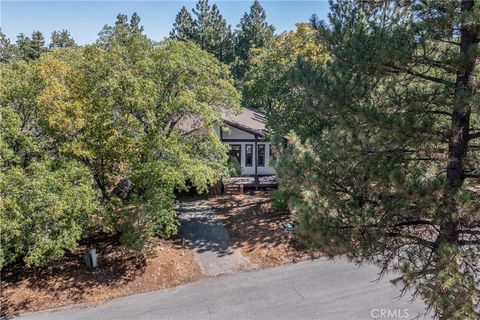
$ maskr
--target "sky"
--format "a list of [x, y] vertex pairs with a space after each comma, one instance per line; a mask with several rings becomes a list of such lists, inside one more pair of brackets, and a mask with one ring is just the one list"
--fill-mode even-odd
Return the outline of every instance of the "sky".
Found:
[[[159, 41], [167, 37], [171, 29], [176, 15], [183, 5], [191, 11], [197, 1], [72, 1], [68, 0], [56, 1], [34, 1], [0, 0], [0, 24], [2, 31], [14, 42], [18, 34], [23, 33], [30, 36], [33, 30], [41, 31], [48, 43], [51, 33], [55, 30], [68, 29], [76, 42], [82, 44], [95, 43], [98, 33], [105, 24], [114, 25], [116, 14], [125, 13], [130, 17], [133, 12], [137, 12], [141, 18], [141, 23], [144, 27], [145, 33], [149, 38]], [[311, 1], [271, 1], [260, 1], [267, 14], [267, 21], [275, 26], [277, 33], [288, 30], [295, 30], [295, 23], [307, 21], [314, 13], [322, 19], [326, 19], [329, 5], [327, 0]], [[245, 12], [249, 10], [253, 0], [245, 1], [210, 1], [211, 4], [216, 3], [228, 23], [234, 29]]]

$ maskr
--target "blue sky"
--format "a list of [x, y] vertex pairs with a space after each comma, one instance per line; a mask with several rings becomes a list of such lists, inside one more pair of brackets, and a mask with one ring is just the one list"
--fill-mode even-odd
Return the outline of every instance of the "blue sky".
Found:
[[[1, 18], [0, 23], [2, 32], [14, 41], [19, 33], [31, 34], [33, 30], [40, 30], [48, 42], [52, 31], [57, 30], [68, 29], [78, 44], [85, 44], [94, 42], [97, 38], [97, 34], [105, 24], [113, 24], [118, 13], [125, 13], [129, 15], [136, 11], [140, 16], [142, 24], [148, 37], [155, 40], [161, 40], [169, 34], [176, 15], [184, 4], [190, 11], [197, 1], [71, 1], [67, 0], [59, 1], [33, 1], [1, 0]], [[313, 13], [326, 20], [329, 5], [327, 1], [277, 1], [261, 1], [262, 6], [266, 9], [268, 21], [276, 27], [277, 32], [295, 29], [295, 23], [307, 21]], [[243, 13], [248, 10], [253, 1], [209, 1], [212, 3], [216, 3], [232, 28], [236, 27]]]

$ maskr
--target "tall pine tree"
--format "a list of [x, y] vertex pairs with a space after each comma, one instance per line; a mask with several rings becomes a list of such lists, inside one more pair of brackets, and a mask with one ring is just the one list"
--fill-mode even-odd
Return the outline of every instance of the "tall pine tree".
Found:
[[[480, 301], [480, 118], [479, 79], [480, 7], [478, 1], [418, 1], [335, 2], [331, 7], [329, 26], [315, 23], [321, 44], [326, 46], [330, 55], [328, 63], [299, 58], [284, 76], [290, 83], [288, 88], [282, 86], [269, 111], [272, 126], [281, 134], [292, 132], [289, 145], [280, 160], [278, 171], [281, 191], [286, 197], [294, 218], [300, 223], [297, 232], [303, 241], [332, 255], [344, 253], [355, 262], [375, 262], [384, 272], [395, 271], [398, 276], [395, 282], [419, 294], [441, 319], [479, 319]], [[290, 113], [296, 117], [284, 117]]]
[[210, 6], [208, 0], [199, 0], [192, 11], [195, 17], [194, 20], [184, 6], [177, 15], [173, 28], [170, 34], [171, 38], [182, 40], [190, 40], [200, 45], [202, 49], [216, 56], [221, 61], [225, 63], [229, 63], [233, 60], [234, 48], [232, 31], [216, 5]]
[[30, 38], [22, 33], [17, 37], [17, 45], [19, 53], [20, 58], [27, 60], [34, 60], [39, 58], [42, 53], [46, 51], [45, 42], [43, 35], [40, 31], [33, 31], [32, 34], [31, 38]]
[[11, 43], [10, 39], [3, 33], [0, 28], [0, 62], [10, 62], [14, 60], [17, 56], [18, 55], [18, 51], [15, 45]]
[[243, 79], [248, 69], [249, 64], [248, 62], [250, 50], [253, 48], [263, 48], [272, 44], [275, 29], [274, 26], [267, 23], [265, 10], [263, 8], [257, 0], [255, 0], [250, 8], [250, 12], [244, 14], [240, 21], [236, 35], [235, 54], [238, 59], [233, 71], [237, 79]]
[[194, 40], [196, 29], [194, 21], [191, 15], [184, 5], [180, 11], [177, 15], [174, 23], [172, 31], [170, 33], [170, 37], [174, 39], [181, 40]]
[[35, 59], [39, 57], [41, 53], [46, 52], [45, 41], [43, 34], [39, 31], [34, 31], [32, 34], [31, 43], [31, 47], [32, 59]]
[[143, 26], [140, 25], [141, 18], [140, 17], [136, 12], [134, 12], [131, 17], [129, 25], [130, 31], [135, 34], [142, 34], [144, 30]]

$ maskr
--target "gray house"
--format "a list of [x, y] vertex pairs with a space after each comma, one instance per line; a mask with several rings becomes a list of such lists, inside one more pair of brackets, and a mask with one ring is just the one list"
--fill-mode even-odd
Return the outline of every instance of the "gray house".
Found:
[[223, 142], [229, 144], [231, 148], [230, 152], [230, 156], [237, 158], [241, 168], [242, 175], [247, 176], [262, 176], [275, 175], [275, 169], [270, 166], [272, 153], [271, 143], [267, 141], [266, 120], [265, 114], [257, 110], [246, 108], [242, 108], [241, 114], [236, 114], [229, 112], [223, 112], [222, 119], [224, 123], [224, 127], [219, 127], [216, 130]]
[[[275, 153], [268, 139], [268, 133], [266, 129], [266, 115], [259, 110], [243, 107], [239, 114], [229, 110], [223, 110], [221, 117], [224, 125], [216, 127], [215, 130], [223, 142], [230, 145], [229, 155], [237, 159], [240, 166], [241, 177], [232, 177], [226, 184], [241, 185], [247, 187], [267, 187], [276, 186], [275, 169], [271, 166]], [[181, 130], [189, 133], [197, 130], [201, 128], [201, 124], [194, 118], [184, 118], [175, 125]]]

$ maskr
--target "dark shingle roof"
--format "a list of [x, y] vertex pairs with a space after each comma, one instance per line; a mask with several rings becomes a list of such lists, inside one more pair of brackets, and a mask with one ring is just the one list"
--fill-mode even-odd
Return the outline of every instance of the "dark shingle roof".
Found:
[[[266, 115], [262, 112], [258, 110], [244, 107], [242, 107], [240, 113], [237, 113], [229, 109], [222, 109], [221, 117], [224, 123], [256, 135], [263, 136], [266, 134]], [[189, 115], [182, 118], [176, 125], [178, 129], [184, 132], [191, 132], [199, 129], [202, 125], [200, 121], [194, 116]]]
[[244, 130], [253, 134], [263, 136], [267, 132], [266, 127], [266, 115], [262, 112], [258, 110], [249, 108], [243, 107], [240, 113], [234, 113], [230, 110], [224, 110], [222, 113], [222, 118], [225, 123]]

